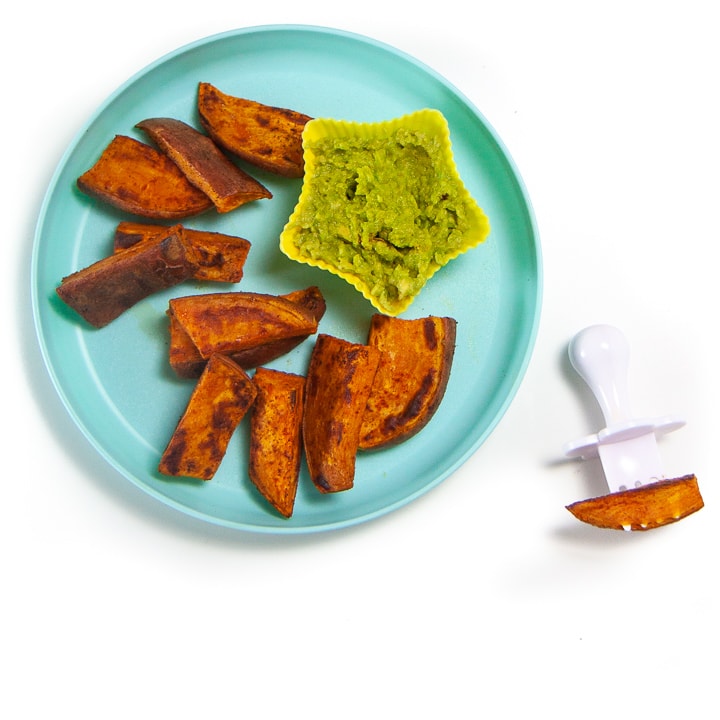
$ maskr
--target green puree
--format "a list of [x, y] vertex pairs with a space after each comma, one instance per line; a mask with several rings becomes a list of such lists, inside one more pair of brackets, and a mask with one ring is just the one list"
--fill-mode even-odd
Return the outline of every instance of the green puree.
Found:
[[399, 126], [387, 134], [372, 137], [324, 135], [306, 144], [306, 151], [312, 153], [313, 160], [302, 197], [291, 219], [292, 256], [297, 260], [329, 269], [362, 289], [375, 306], [391, 314], [404, 309], [439, 268], [468, 248], [468, 233], [477, 229], [477, 207], [460, 181], [442, 138], [431, 132]]

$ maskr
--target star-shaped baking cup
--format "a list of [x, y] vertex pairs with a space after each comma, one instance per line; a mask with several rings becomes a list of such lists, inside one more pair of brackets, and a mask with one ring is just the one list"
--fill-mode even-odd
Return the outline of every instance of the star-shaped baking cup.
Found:
[[352, 284], [380, 312], [394, 317], [406, 310], [432, 276], [452, 259], [483, 242], [490, 232], [489, 220], [463, 184], [453, 158], [447, 119], [438, 110], [426, 109], [384, 122], [356, 123], [320, 118], [307, 122], [303, 135], [305, 173], [299, 200], [280, 236], [280, 249], [291, 259], [330, 271]]

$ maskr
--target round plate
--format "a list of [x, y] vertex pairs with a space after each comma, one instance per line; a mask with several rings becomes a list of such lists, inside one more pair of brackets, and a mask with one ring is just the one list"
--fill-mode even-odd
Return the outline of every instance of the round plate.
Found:
[[[355, 34], [318, 27], [282, 25], [241, 29], [199, 40], [160, 59], [126, 82], [102, 105], [79, 132], [58, 166], [42, 206], [33, 249], [32, 272], [33, 311], [42, 351], [54, 384], [69, 412], [96, 450], [129, 480], [159, 500], [194, 517], [225, 526], [256, 532], [287, 533], [326, 530], [360, 523], [398, 508], [436, 486], [474, 453], [496, 425], [514, 396], [528, 363], [540, 318], [541, 262], [534, 218], [521, 180], [504, 147], [484, 118], [460, 92], [427, 66], [389, 46]], [[444, 401], [424, 431], [397, 447], [358, 455], [354, 489], [327, 496], [316, 492], [303, 466], [293, 518], [280, 518], [253, 487], [247, 475], [248, 422], [239, 425], [217, 475], [209, 482], [166, 478], [157, 472], [157, 464], [195, 384], [175, 377], [168, 365], [166, 311], [170, 296], [227, 289], [226, 285], [189, 283], [146, 299], [102, 330], [91, 329], [56, 297], [55, 289], [63, 277], [109, 254], [116, 224], [129, 217], [81, 194], [75, 179], [92, 165], [115, 134], [127, 134], [146, 141], [134, 124], [148, 117], [174, 117], [199, 127], [196, 111], [197, 85], [209, 81], [224, 92], [316, 116], [375, 123], [428, 106], [440, 110], [448, 120], [456, 163], [466, 186], [488, 215], [492, 228], [489, 240], [449, 264], [431, 280], [404, 316], [449, 315], [458, 320], [457, 349]], [[239, 289], [280, 294], [312, 285], [320, 286], [329, 305], [319, 331], [357, 342], [365, 342], [373, 307], [348, 285], [329, 273], [290, 261], [279, 252], [278, 237], [298, 198], [301, 182], [249, 170], [275, 195], [221, 216], [214, 211], [183, 221], [186, 226], [243, 236], [253, 244]], [[304, 374], [313, 344], [312, 337], [270, 367]]]

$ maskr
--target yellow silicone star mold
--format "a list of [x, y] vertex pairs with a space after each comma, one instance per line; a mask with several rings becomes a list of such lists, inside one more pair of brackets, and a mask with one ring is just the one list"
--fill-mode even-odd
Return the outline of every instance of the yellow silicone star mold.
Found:
[[426, 109], [381, 123], [355, 123], [321, 118], [308, 121], [303, 134], [305, 172], [301, 193], [294, 210], [280, 236], [280, 249], [291, 259], [329, 271], [350, 283], [380, 312], [394, 317], [407, 309], [433, 274], [453, 259], [486, 240], [491, 228], [487, 217], [465, 187], [455, 166], [447, 121], [438, 110]]

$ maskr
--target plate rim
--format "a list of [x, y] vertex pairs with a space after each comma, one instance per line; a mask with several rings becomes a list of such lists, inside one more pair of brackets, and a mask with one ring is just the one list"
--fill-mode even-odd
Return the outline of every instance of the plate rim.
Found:
[[[40, 348], [44, 366], [64, 408], [95, 452], [126, 480], [145, 493], [182, 514], [214, 525], [246, 532], [276, 535], [291, 535], [327, 532], [362, 524], [395, 511], [426, 494], [463, 466], [493, 432], [515, 398], [524, 379], [536, 345], [543, 305], [543, 260], [536, 216], [524, 181], [512, 156], [493, 126], [471, 100], [449, 80], [421, 60], [388, 43], [357, 32], [323, 25], [283, 23], [255, 25], [230, 29], [195, 39], [163, 54], [131, 75], [105, 98], [82, 123], [58, 160], [42, 199], [35, 226], [31, 257], [31, 306], [36, 339]], [[287, 526], [261, 525], [221, 518], [200, 510], [161, 493], [129, 472], [105, 449], [79, 415], [58, 376], [43, 330], [38, 282], [39, 254], [47, 212], [54, 197], [63, 170], [82, 140], [85, 133], [118, 97], [139, 80], [157, 68], [195, 49], [241, 36], [282, 32], [329, 35], [353, 40], [391, 54], [421, 70], [447, 89], [475, 116], [496, 145], [510, 172], [525, 211], [528, 235], [532, 238], [535, 292], [532, 318], [527, 324], [526, 343], [516, 369], [515, 376], [492, 419], [465, 451], [430, 481], [400, 499], [368, 512], [330, 522]]]

